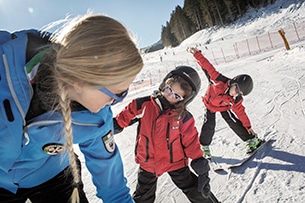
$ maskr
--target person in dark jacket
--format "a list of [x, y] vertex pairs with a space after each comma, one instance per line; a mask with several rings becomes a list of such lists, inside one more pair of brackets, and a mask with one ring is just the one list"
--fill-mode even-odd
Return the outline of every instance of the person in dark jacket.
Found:
[[211, 158], [211, 154], [209, 146], [211, 144], [213, 136], [215, 132], [215, 115], [218, 111], [229, 126], [243, 141], [246, 141], [248, 146], [247, 153], [251, 152], [259, 146], [261, 142], [252, 128], [250, 121], [245, 111], [245, 108], [242, 103], [243, 101], [243, 97], [249, 94], [253, 88], [253, 82], [251, 77], [246, 74], [239, 75], [231, 79], [219, 73], [209, 61], [202, 55], [201, 51], [193, 47], [189, 49], [205, 73], [209, 81], [208, 89], [202, 99], [206, 108], [206, 112], [200, 135], [200, 141], [202, 149], [205, 153], [205, 158]]
[[[124, 108], [115, 118], [117, 132], [121, 131], [136, 120], [139, 121], [137, 133], [135, 155], [135, 160], [140, 166], [138, 173], [138, 182], [133, 197], [135, 202], [141, 202], [150, 203], [154, 202], [158, 177], [167, 171], [175, 185], [181, 189], [190, 201], [194, 203], [211, 202], [208, 198], [210, 193], [209, 176], [208, 178], [209, 167], [208, 162], [203, 156], [199, 141], [198, 134], [192, 114], [186, 110], [186, 106], [192, 101], [197, 94], [200, 88], [201, 82], [198, 74], [193, 68], [185, 66], [178, 66], [166, 76], [160, 85], [159, 90], [152, 95], [134, 99], [131, 103]], [[192, 159], [191, 166], [198, 176], [191, 172], [188, 163], [188, 158]]]

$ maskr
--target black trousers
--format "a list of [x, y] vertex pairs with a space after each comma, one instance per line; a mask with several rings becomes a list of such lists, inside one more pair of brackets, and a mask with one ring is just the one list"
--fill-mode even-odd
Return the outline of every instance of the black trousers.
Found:
[[[185, 167], [168, 173], [176, 186], [183, 191], [183, 192], [192, 203], [212, 203], [211, 199], [206, 199], [199, 193], [197, 189], [198, 183], [198, 179], [196, 175], [190, 171], [189, 167]], [[136, 191], [133, 194], [133, 198], [136, 203], [153, 203], [155, 199], [155, 195], [157, 184], [157, 177], [152, 173], [146, 171], [139, 167], [138, 176], [138, 182], [136, 187]]]
[[[207, 109], [204, 120], [204, 122], [201, 129], [200, 137], [200, 141], [201, 145], [210, 145], [212, 141], [215, 132], [216, 120], [216, 113], [211, 112]], [[254, 137], [254, 135], [248, 133], [247, 129], [243, 126], [240, 120], [236, 117], [234, 113], [229, 110], [228, 111], [220, 112], [220, 113], [222, 117], [232, 130], [244, 141], [245, 141]]]
[[[31, 188], [19, 188], [16, 194], [10, 192], [10, 191], [0, 188], [0, 203], [25, 203], [28, 198], [32, 203], [65, 203], [69, 202], [73, 189], [72, 182], [73, 184], [73, 177], [71, 171], [69, 167], [68, 167], [53, 178], [46, 182], [38, 186]], [[81, 203], [88, 203], [88, 201], [83, 190], [83, 185], [82, 181], [79, 185], [79, 194]], [[80, 162], [77, 158], [77, 162], [80, 172]]]

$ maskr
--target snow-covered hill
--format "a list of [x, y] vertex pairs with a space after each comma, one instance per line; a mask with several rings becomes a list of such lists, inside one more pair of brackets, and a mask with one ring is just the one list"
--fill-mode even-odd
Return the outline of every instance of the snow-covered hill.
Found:
[[[242, 167], [233, 171], [218, 173], [210, 172], [212, 190], [220, 201], [229, 203], [236, 202], [254, 203], [259, 202], [273, 203], [277, 202], [298, 203], [303, 202], [305, 197], [305, 152], [304, 148], [305, 140], [305, 40], [291, 45], [291, 50], [287, 51], [284, 46], [274, 50], [215, 65], [220, 72], [229, 77], [242, 73], [249, 73], [254, 78], [254, 89], [252, 93], [245, 97], [244, 105], [252, 123], [253, 128], [261, 138], [272, 138], [272, 142], [268, 145], [264, 151], [257, 153], [254, 159]], [[251, 11], [243, 19], [225, 28], [202, 30], [183, 42], [181, 46], [171, 49], [166, 49], [144, 55], [145, 66], [138, 78], [145, 79], [155, 71], [162, 69], [168, 71], [172, 69], [177, 65], [189, 65], [195, 67], [199, 72], [202, 78], [202, 86], [199, 94], [189, 106], [189, 109], [195, 117], [197, 129], [200, 130], [203, 120], [204, 108], [200, 98], [205, 92], [207, 85], [206, 79], [190, 53], [186, 53], [186, 47], [209, 40], [209, 48], [221, 47], [224, 41], [242, 39], [265, 33], [269, 31], [275, 31], [280, 27], [290, 25], [296, 22], [305, 22], [305, 1], [289, 0], [278, 0], [275, 4], [269, 7]], [[212, 154], [225, 164], [231, 163], [239, 159], [245, 149], [245, 145], [228, 127], [217, 113], [217, 123], [216, 132], [211, 146]], [[131, 126], [115, 137], [123, 158], [125, 173], [132, 193], [136, 185], [138, 167], [133, 159], [136, 130], [136, 126]], [[156, 203], [185, 203], [189, 202], [181, 191], [175, 187], [168, 175], [164, 174], [159, 180], [158, 185]], [[132, 91], [124, 101], [113, 108], [115, 115], [134, 98], [151, 94], [153, 90], [157, 88], [159, 84]], [[91, 202], [102, 202], [95, 197], [95, 188], [92, 184], [90, 175], [83, 164], [83, 178], [86, 191]], [[165, 56], [161, 62], [159, 58], [163, 52], [172, 53]]]

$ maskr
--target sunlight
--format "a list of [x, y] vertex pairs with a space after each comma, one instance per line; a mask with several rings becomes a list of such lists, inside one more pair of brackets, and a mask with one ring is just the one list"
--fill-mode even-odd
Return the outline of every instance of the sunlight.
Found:
[[33, 12], [34, 14], [34, 9], [32, 7], [28, 7], [28, 12], [32, 14]]

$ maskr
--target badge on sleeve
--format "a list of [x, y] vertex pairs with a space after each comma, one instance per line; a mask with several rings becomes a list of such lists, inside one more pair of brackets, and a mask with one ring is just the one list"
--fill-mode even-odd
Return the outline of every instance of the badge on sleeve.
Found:
[[107, 133], [107, 134], [102, 137], [102, 140], [106, 149], [109, 153], [112, 153], [113, 152], [115, 148], [115, 144], [114, 137], [111, 130]]
[[44, 152], [50, 155], [55, 155], [60, 154], [65, 151], [66, 147], [63, 144], [59, 143], [49, 143], [45, 145], [42, 148]]

